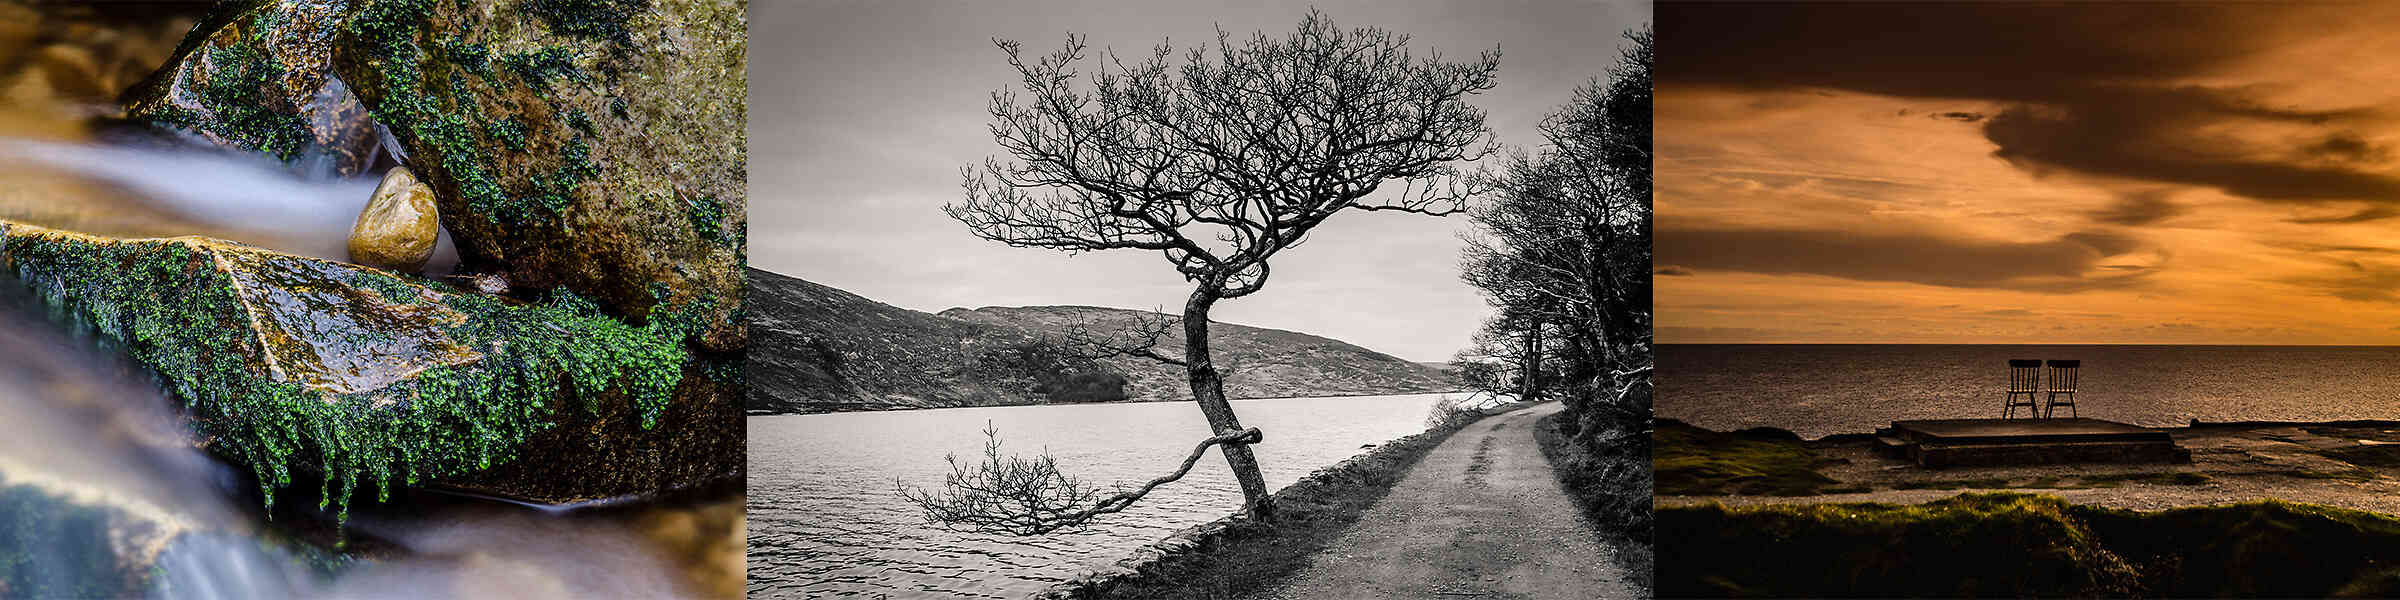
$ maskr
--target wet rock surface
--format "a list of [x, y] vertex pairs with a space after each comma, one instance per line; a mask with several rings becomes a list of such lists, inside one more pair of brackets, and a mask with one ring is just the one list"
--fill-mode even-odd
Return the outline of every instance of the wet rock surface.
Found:
[[421, 183], [404, 166], [389, 170], [356, 221], [348, 245], [349, 255], [354, 262], [370, 266], [411, 273], [420, 271], [432, 254], [439, 235], [438, 211], [432, 190]]
[[565, 287], [637, 322], [690, 322], [697, 346], [718, 352], [739, 349], [745, 332], [739, 321], [745, 224], [744, 3], [694, 0], [604, 0], [521, 2], [438, 2], [426, 0], [358, 0], [335, 42], [335, 69], [394, 136], [412, 169], [438, 193], [443, 223], [456, 241], [467, 269], [505, 272], [517, 294]]
[[253, 470], [270, 503], [300, 473], [322, 481], [320, 493], [330, 505], [346, 506], [354, 494], [382, 498], [395, 486], [445, 487], [545, 503], [570, 502], [687, 487], [741, 476], [743, 441], [738, 414], [740, 359], [694, 355], [680, 342], [691, 333], [662, 324], [629, 326], [568, 292], [531, 304], [345, 264], [272, 252], [206, 238], [112, 239], [21, 225], [0, 224], [0, 264], [54, 312], [151, 371], [184, 406], [208, 451]]
[[124, 94], [125, 117], [185, 131], [220, 145], [268, 154], [281, 160], [318, 166], [336, 175], [354, 175], [367, 167], [377, 142], [367, 111], [331, 71], [332, 44], [350, 3], [342, 0], [237, 0], [220, 3], [203, 16], [162, 68]]

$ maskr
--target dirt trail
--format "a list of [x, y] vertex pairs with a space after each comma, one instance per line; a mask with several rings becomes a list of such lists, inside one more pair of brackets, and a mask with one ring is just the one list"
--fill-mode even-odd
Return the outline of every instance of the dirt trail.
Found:
[[1534, 438], [1534, 425], [1541, 417], [1560, 411], [1560, 404], [1548, 403], [1485, 419], [1456, 433], [1428, 453], [1391, 491], [1287, 585], [1264, 598], [1303, 600], [1361, 598], [1484, 598], [1565, 599], [1628, 598], [1637, 596], [1610, 554], [1596, 539], [1571, 499], [1562, 491]]

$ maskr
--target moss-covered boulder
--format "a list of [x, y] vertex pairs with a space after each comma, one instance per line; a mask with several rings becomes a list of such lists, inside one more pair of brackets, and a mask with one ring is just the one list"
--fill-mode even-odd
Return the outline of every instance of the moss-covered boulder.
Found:
[[367, 111], [331, 71], [332, 46], [350, 3], [345, 0], [227, 0], [202, 17], [161, 69], [126, 91], [122, 99], [127, 117], [189, 132], [221, 145], [266, 153], [284, 161], [317, 163], [335, 174], [352, 175], [367, 167], [378, 140]]
[[741, 348], [744, 330], [739, 323], [745, 222], [745, 2], [712, 0], [356, 0], [335, 44], [335, 69], [397, 140], [411, 169], [437, 191], [442, 218], [469, 269], [506, 272], [513, 290], [569, 289], [637, 322], [691, 322], [700, 347], [722, 351]]
[[206, 238], [113, 239], [0, 222], [0, 263], [57, 314], [155, 373], [163, 388], [183, 403], [207, 450], [253, 470], [269, 501], [298, 474], [323, 482], [319, 497], [346, 510], [350, 497], [371, 488], [383, 499], [394, 484], [453, 488], [541, 502], [564, 502], [640, 493], [739, 478], [743, 465], [739, 356], [697, 355], [681, 342], [692, 334], [670, 319], [630, 326], [568, 291], [534, 303], [487, 295], [353, 265], [283, 254]]

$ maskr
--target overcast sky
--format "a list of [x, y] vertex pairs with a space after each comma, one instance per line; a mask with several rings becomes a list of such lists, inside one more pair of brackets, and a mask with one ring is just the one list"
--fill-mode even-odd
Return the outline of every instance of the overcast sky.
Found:
[[[826, 2], [763, 0], [750, 5], [750, 264], [849, 291], [889, 304], [929, 312], [955, 307], [1073, 304], [1178, 311], [1190, 288], [1157, 253], [1129, 250], [1073, 255], [1051, 250], [1011, 248], [976, 238], [939, 208], [963, 197], [959, 168], [1000, 152], [986, 128], [989, 93], [1017, 83], [993, 37], [1021, 40], [1030, 56], [1051, 52], [1072, 32], [1087, 35], [1091, 46], [1139, 56], [1163, 40], [1179, 47], [1214, 40], [1217, 26], [1241, 39], [1258, 30], [1279, 36], [1294, 29], [1310, 5], [1297, 2], [1192, 1]], [[1216, 305], [1215, 320], [1325, 335], [1412, 360], [1444, 361], [1464, 345], [1490, 309], [1456, 277], [1463, 218], [1352, 211], [1329, 220], [1303, 245], [1280, 254], [1264, 292]], [[1464, 61], [1496, 46], [1502, 51], [1499, 87], [1474, 98], [1503, 145], [1537, 144], [1535, 124], [1615, 60], [1623, 30], [1643, 26], [1650, 15], [1647, 3], [1578, 1], [1371, 1], [1317, 2], [1340, 27], [1375, 26], [1413, 35], [1412, 49]]]
[[2276, 3], [2111, 6], [1966, 4], [1665, 5], [1658, 8], [1657, 317], [1661, 342], [1819, 342], [2400, 344], [2400, 169], [2391, 148], [2400, 138], [2400, 35], [2389, 32], [2400, 14], [2390, 3], [2303, 7]]

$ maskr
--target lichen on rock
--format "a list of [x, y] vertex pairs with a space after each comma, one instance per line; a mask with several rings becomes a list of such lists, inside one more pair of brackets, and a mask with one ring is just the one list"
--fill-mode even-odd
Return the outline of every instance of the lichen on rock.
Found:
[[[689, 323], [662, 319], [643, 326], [628, 325], [569, 291], [531, 304], [341, 263], [288, 255], [206, 238], [113, 239], [0, 222], [0, 263], [55, 313], [154, 372], [165, 389], [183, 403], [205, 448], [251, 469], [270, 505], [298, 470], [321, 476], [320, 500], [345, 520], [350, 497], [371, 487], [384, 500], [393, 485], [444, 485], [534, 501], [561, 502], [653, 491], [739, 475], [742, 454], [733, 397], [685, 347]], [[510, 464], [528, 455], [542, 457], [534, 468]], [[669, 466], [629, 473], [623, 467], [636, 463]]]

